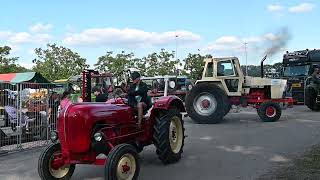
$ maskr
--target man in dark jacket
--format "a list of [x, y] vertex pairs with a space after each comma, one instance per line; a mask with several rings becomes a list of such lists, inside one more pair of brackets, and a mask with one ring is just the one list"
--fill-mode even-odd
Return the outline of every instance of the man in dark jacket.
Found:
[[147, 94], [148, 93], [148, 89], [147, 84], [141, 81], [140, 78], [140, 74], [137, 72], [133, 72], [131, 75], [132, 83], [129, 88], [128, 93], [128, 104], [132, 107], [137, 109], [138, 113], [138, 127], [141, 128], [141, 122], [143, 118], [144, 111], [148, 110], [150, 107], [150, 99]]
[[107, 93], [103, 93], [103, 92], [100, 87], [96, 86], [93, 88], [93, 92], [96, 97], [96, 102], [106, 102], [108, 99], [108, 95]]
[[317, 65], [314, 69], [314, 71], [312, 75], [312, 81], [316, 84], [320, 85], [320, 65]]

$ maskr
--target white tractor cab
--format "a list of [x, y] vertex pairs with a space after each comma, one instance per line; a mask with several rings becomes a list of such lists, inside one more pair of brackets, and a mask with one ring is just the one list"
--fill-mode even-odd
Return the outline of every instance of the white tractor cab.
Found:
[[261, 61], [262, 69], [261, 77], [256, 77], [244, 76], [238, 58], [234, 57], [225, 57], [223, 58], [208, 58], [204, 60], [205, 65], [201, 80], [196, 81], [196, 84], [188, 94], [186, 98], [186, 107], [188, 115], [195, 121], [199, 123], [219, 123], [225, 115], [230, 111], [232, 105], [245, 107], [250, 106], [256, 108], [261, 119], [266, 122], [273, 122], [278, 120], [281, 115], [281, 108], [280, 103], [287, 105], [292, 105], [293, 101], [292, 97], [286, 97], [285, 91], [286, 89], [286, 80], [263, 78], [263, 62], [266, 58], [266, 57]]

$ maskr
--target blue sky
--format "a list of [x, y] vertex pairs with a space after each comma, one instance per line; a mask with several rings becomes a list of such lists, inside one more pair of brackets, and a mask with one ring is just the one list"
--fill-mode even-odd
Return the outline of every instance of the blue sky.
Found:
[[[319, 4], [314, 0], [307, 1], [303, 0], [259, 1], [239, 1], [235, 0], [223, 1], [208, 0], [204, 1], [171, 1], [167, 0], [157, 1], [108, 1], [98, 0], [86, 1], [74, 0], [64, 1], [60, 0], [50, 1], [37, 1], [33, 0], [25, 1], [11, 0], [2, 2], [0, 9], [1, 13], [0, 36], [0, 45], [12, 45], [14, 56], [19, 56], [21, 65], [31, 67], [31, 62], [35, 57], [33, 50], [38, 47], [45, 47], [46, 43], [56, 43], [72, 49], [87, 59], [89, 64], [94, 64], [99, 56], [104, 55], [108, 50], [119, 52], [123, 50], [134, 53], [139, 57], [144, 56], [151, 52], [158, 51], [162, 48], [169, 50], [175, 50], [177, 45], [179, 59], [183, 59], [189, 53], [211, 54], [215, 56], [238, 56], [243, 65], [245, 62], [244, 42], [248, 42], [248, 63], [257, 65], [269, 47], [281, 40], [286, 41], [285, 46], [279, 48], [278, 53], [268, 59], [269, 63], [280, 62], [283, 52], [311, 48], [319, 48], [320, 37], [317, 22], [320, 17]], [[287, 29], [283, 35], [277, 32]]]

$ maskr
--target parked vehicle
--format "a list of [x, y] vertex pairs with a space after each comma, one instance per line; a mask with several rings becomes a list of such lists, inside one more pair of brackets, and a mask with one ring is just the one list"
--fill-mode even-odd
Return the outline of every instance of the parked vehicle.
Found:
[[186, 109], [189, 116], [198, 123], [219, 123], [225, 115], [230, 111], [232, 105], [243, 106], [243, 107], [252, 106], [257, 109], [258, 114], [261, 119], [266, 122], [273, 122], [278, 120], [281, 115], [281, 107], [279, 103], [282, 103], [288, 105], [292, 105], [293, 99], [289, 97], [286, 97], [285, 91], [286, 87], [286, 80], [278, 79], [269, 79], [263, 77], [263, 61], [267, 58], [265, 57], [261, 62], [261, 77], [256, 77], [244, 76], [241, 70], [238, 58], [234, 57], [228, 57], [224, 58], [209, 58], [205, 59], [205, 66], [201, 80], [196, 81], [196, 85], [191, 89], [186, 98]]
[[188, 92], [188, 91], [192, 89], [193, 85], [189, 78], [185, 76], [157, 76], [153, 77], [142, 77], [141, 79], [145, 82], [146, 82], [150, 90], [151, 90], [149, 94], [153, 99], [156, 99], [163, 96], [172, 95], [178, 96], [183, 102], [185, 101], [185, 97]]
[[307, 49], [305, 50], [290, 52], [287, 51], [283, 56], [283, 60], [282, 65], [283, 65], [283, 69], [281, 73], [281, 77], [288, 80], [288, 86], [291, 90], [293, 99], [294, 99], [296, 104], [304, 104], [305, 100], [305, 93], [306, 85], [305, 87], [306, 81], [306, 80], [311, 74], [314, 66], [316, 65], [320, 65], [320, 50], [316, 49], [312, 50]]
[[313, 75], [314, 77], [310, 76], [312, 77], [307, 78], [306, 82], [305, 101], [305, 105], [310, 109], [313, 111], [320, 111], [320, 65], [314, 68], [314, 72], [315, 71]]

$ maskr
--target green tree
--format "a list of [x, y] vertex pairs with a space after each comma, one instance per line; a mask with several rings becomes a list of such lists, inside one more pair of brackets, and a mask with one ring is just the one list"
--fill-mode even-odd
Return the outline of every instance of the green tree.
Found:
[[29, 71], [29, 70], [17, 64], [18, 57], [9, 57], [11, 49], [9, 46], [2, 46], [4, 47], [0, 47], [0, 73], [13, 73]]
[[158, 75], [158, 69], [160, 65], [158, 60], [158, 56], [157, 53], [153, 53], [148, 55], [147, 56], [142, 58], [142, 60], [146, 63], [146, 67], [145, 72], [146, 76], [154, 76]]
[[202, 73], [204, 64], [203, 61], [205, 57], [200, 55], [201, 54], [193, 54], [189, 53], [187, 57], [187, 58], [184, 59], [184, 73], [182, 74], [185, 74], [189, 76], [189, 78], [193, 79], [197, 79], [201, 78]]
[[62, 46], [58, 46], [55, 44], [47, 44], [47, 49], [38, 48], [34, 49], [37, 56], [38, 57], [32, 61], [36, 64], [33, 70], [41, 73], [45, 77], [50, 80], [64, 79], [74, 75], [79, 75], [84, 69], [90, 67], [86, 63], [86, 59], [81, 57], [78, 53], [74, 52], [70, 49]]
[[277, 62], [279, 63], [275, 63], [273, 66], [273, 67], [277, 72], [281, 72], [283, 67], [282, 62]]
[[164, 49], [160, 49], [162, 50], [158, 53], [154, 53], [147, 55], [147, 57], [142, 58], [142, 63], [146, 64], [145, 65], [145, 74], [148, 76], [153, 76], [162, 75], [160, 76], [167, 75], [175, 75], [176, 73], [176, 67], [179, 62], [179, 60], [173, 60], [174, 58], [174, 52], [175, 51], [169, 52]]
[[114, 57], [112, 51], [108, 51], [106, 54], [98, 58], [98, 62], [94, 65], [96, 70], [98, 70], [102, 72], [110, 72], [116, 77], [118, 82], [117, 83], [122, 80], [124, 80], [123, 78], [124, 76], [122, 75], [126, 72], [124, 70], [128, 68], [137, 65], [134, 63], [138, 61], [138, 59], [137, 58], [133, 58], [135, 54], [131, 53], [127, 53], [124, 51], [123, 50], [120, 54], [116, 54]]

